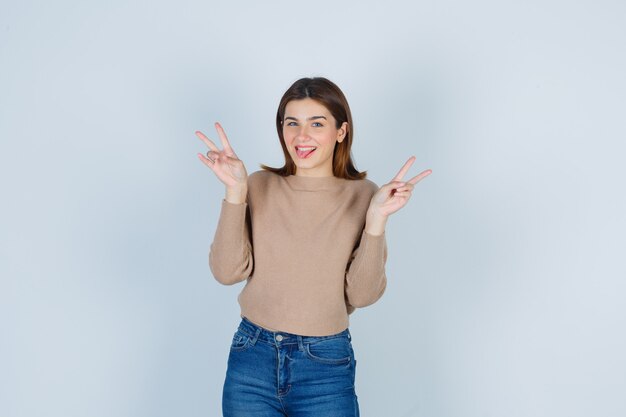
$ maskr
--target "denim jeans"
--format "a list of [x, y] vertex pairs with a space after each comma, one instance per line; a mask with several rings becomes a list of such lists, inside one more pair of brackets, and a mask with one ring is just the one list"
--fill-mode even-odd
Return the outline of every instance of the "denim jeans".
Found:
[[258, 326], [244, 317], [232, 339], [222, 397], [222, 411], [224, 417], [285, 417], [359, 417], [359, 408], [354, 384], [356, 365], [349, 329], [333, 335], [323, 336], [304, 336], [283, 332], [274, 332]]

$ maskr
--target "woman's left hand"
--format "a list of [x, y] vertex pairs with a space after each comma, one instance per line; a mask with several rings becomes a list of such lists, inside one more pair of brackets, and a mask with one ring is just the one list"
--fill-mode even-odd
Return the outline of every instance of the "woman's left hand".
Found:
[[424, 171], [407, 181], [403, 181], [403, 178], [416, 158], [412, 156], [407, 161], [394, 178], [388, 183], [380, 187], [378, 191], [372, 197], [368, 211], [368, 217], [373, 217], [381, 219], [385, 219], [390, 215], [394, 213], [406, 205], [411, 196], [414, 185], [433, 172], [429, 169]]

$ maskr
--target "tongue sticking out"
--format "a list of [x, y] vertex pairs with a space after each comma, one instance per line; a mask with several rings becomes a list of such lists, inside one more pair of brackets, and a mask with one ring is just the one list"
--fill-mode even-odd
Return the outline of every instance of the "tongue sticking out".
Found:
[[305, 158], [307, 157], [315, 151], [316, 149], [309, 150], [303, 151], [297, 149], [296, 152], [299, 158]]

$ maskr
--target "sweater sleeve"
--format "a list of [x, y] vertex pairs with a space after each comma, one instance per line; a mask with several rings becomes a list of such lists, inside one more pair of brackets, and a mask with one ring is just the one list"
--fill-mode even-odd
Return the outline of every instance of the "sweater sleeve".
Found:
[[[386, 288], [387, 280], [385, 270], [385, 265], [387, 257], [387, 246], [385, 233], [376, 236], [370, 234], [363, 230], [360, 241], [356, 249], [352, 253], [346, 274], [345, 289], [346, 300], [349, 305], [355, 307], [364, 307], [372, 304], [381, 298]], [[349, 311], [354, 311], [350, 307]]]
[[216, 280], [225, 285], [231, 285], [242, 281], [252, 275], [253, 265], [253, 252], [250, 235], [249, 216], [247, 216], [248, 208], [248, 203], [237, 204], [231, 203], [223, 199], [220, 216], [213, 241], [209, 251], [209, 266]]

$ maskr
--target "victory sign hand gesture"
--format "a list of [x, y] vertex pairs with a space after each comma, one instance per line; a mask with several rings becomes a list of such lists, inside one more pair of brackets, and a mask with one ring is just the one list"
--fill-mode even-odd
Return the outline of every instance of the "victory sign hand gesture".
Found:
[[432, 170], [428, 169], [415, 176], [407, 181], [403, 181], [403, 178], [415, 160], [415, 156], [411, 156], [392, 180], [388, 183], [379, 188], [372, 198], [370, 204], [368, 212], [375, 216], [381, 218], [386, 218], [390, 215], [406, 205], [410, 197], [415, 184], [432, 173]]
[[194, 133], [210, 148], [205, 157], [203, 154], [197, 154], [201, 161], [212, 170], [219, 179], [226, 187], [231, 189], [244, 188], [247, 186], [247, 172], [243, 163], [237, 156], [232, 148], [222, 127], [217, 121], [215, 127], [217, 131], [224, 149], [220, 150], [213, 142], [200, 131]]

